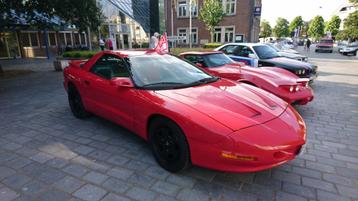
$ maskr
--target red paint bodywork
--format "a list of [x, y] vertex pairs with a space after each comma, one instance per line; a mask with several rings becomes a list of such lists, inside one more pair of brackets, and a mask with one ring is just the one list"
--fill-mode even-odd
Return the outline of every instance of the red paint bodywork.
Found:
[[[70, 63], [70, 66], [64, 69], [64, 86], [67, 91], [69, 84], [75, 85], [81, 96], [85, 109], [90, 112], [112, 121], [132, 131], [147, 140], [148, 125], [152, 118], [159, 116], [165, 117], [175, 122], [182, 130], [186, 137], [189, 144], [191, 162], [195, 165], [217, 170], [235, 172], [252, 172], [274, 167], [293, 159], [304, 144], [306, 139], [306, 130], [304, 122], [298, 113], [287, 103], [265, 91], [255, 87], [224, 79], [211, 83], [188, 88], [165, 90], [146, 90], [133, 87], [118, 87], [115, 83], [125, 81], [116, 79], [106, 80], [93, 74], [89, 70], [99, 57], [105, 54], [113, 54], [119, 57], [125, 57], [129, 54], [138, 54], [139, 52], [131, 52], [127, 54], [123, 52], [104, 51], [99, 53], [86, 62], [78, 61]], [[229, 153], [236, 155], [256, 157], [255, 161], [249, 161], [225, 158], [220, 154]], [[147, 54], [145, 51], [140, 54]]]
[[[233, 64], [214, 67], [207, 67], [201, 68], [205, 71], [213, 75], [235, 81], [238, 81], [251, 84], [272, 93], [277, 96], [281, 98], [290, 104], [294, 103], [297, 104], [304, 105], [313, 100], [314, 96], [313, 91], [309, 86], [305, 86], [305, 83], [297, 82], [301, 79], [294, 74], [286, 70], [280, 68], [272, 67], [268, 67], [256, 68], [245, 65], [238, 63]], [[217, 54], [222, 52], [214, 51], [208, 52], [188, 52], [180, 54], [180, 57], [184, 59], [184, 56], [189, 55], [196, 55]], [[297, 84], [299, 87], [299, 91], [289, 92], [288, 88], [283, 86], [296, 86]]]

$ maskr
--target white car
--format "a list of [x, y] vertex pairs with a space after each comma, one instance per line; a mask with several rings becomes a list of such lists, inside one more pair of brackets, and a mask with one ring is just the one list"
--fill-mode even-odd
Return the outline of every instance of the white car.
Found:
[[340, 53], [344, 55], [357, 55], [358, 47], [358, 42], [354, 42], [356, 43], [352, 43], [347, 46], [344, 47], [339, 50]]

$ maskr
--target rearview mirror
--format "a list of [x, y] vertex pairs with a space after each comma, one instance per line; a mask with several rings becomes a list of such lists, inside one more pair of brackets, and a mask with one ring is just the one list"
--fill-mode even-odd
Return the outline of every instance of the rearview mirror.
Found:
[[111, 81], [112, 84], [118, 87], [123, 88], [133, 88], [134, 86], [134, 85], [131, 79], [126, 77], [121, 77], [123, 78], [113, 78]]

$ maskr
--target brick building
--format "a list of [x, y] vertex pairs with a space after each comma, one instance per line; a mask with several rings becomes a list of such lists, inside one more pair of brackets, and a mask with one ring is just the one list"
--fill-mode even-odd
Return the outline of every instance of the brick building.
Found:
[[[259, 37], [260, 16], [254, 16], [255, 7], [261, 7], [261, 0], [220, 0], [223, 5], [223, 11], [225, 15], [219, 26], [216, 27], [212, 39], [210, 38], [210, 34], [203, 23], [198, 19], [198, 15], [203, 4], [204, 0], [197, 0], [198, 2], [197, 6], [193, 6], [192, 11], [192, 42], [194, 46], [211, 42], [225, 43], [232, 42], [257, 42]], [[177, 0], [175, 1], [169, 0], [165, 2], [165, 6], [166, 28], [169, 36], [173, 35], [189, 37], [189, 0]], [[188, 44], [190, 40], [184, 39], [180, 43]], [[173, 2], [177, 2], [175, 6], [172, 5]], [[172, 20], [174, 25], [172, 28]]]

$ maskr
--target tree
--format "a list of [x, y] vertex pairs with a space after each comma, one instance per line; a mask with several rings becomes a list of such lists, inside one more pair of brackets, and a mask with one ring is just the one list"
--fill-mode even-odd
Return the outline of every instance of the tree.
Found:
[[199, 15], [199, 19], [205, 24], [207, 29], [210, 33], [212, 39], [213, 39], [214, 27], [218, 25], [221, 21], [222, 20], [224, 15], [223, 11], [222, 4], [219, 0], [204, 0], [203, 6], [200, 10]]
[[28, 0], [24, 1], [18, 0], [1, 0], [0, 7], [0, 14], [3, 16], [0, 20], [0, 27], [11, 26], [16, 25], [18, 20], [16, 16], [21, 16], [22, 19], [24, 19], [25, 23], [31, 26], [35, 26], [41, 28], [53, 26], [53, 23], [49, 23], [50, 19], [56, 16], [60, 17], [63, 22], [62, 24], [71, 24], [77, 26], [80, 30], [84, 30], [88, 27], [96, 31], [101, 22], [102, 16], [101, 8], [97, 5], [96, 0], [78, 0], [74, 1], [70, 0]]
[[308, 35], [308, 31], [310, 23], [310, 21], [304, 21], [302, 26], [301, 33], [302, 36], [307, 36]]
[[331, 36], [336, 36], [339, 30], [341, 22], [341, 20], [338, 16], [334, 15], [336, 16], [333, 16], [329, 22], [328, 21], [325, 27], [325, 31], [326, 33], [329, 32], [333, 35]]
[[289, 26], [289, 31], [291, 35], [296, 29], [302, 30], [301, 29], [304, 23], [304, 21], [303, 21], [301, 16], [296, 16], [298, 17], [295, 17], [292, 21]]
[[309, 36], [312, 37], [316, 40], [323, 36], [324, 34], [324, 28], [325, 28], [324, 24], [324, 20], [322, 16], [316, 16], [312, 21], [309, 26], [308, 33]]
[[264, 20], [262, 20], [260, 27], [260, 35], [259, 33], [260, 37], [261, 37], [265, 38], [271, 36], [272, 32], [272, 29], [268, 21]]
[[288, 25], [289, 23], [286, 19], [282, 18], [278, 18], [276, 22], [276, 24], [273, 30], [274, 35], [279, 38], [284, 37], [290, 36], [289, 35], [289, 29]]
[[354, 3], [352, 4], [356, 7], [358, 7], [358, 0], [349, 0], [349, 2]]
[[347, 18], [344, 21], [344, 30], [338, 33], [338, 39], [346, 39], [357, 40], [358, 38], [358, 11], [356, 11], [354, 12], [349, 14]]

